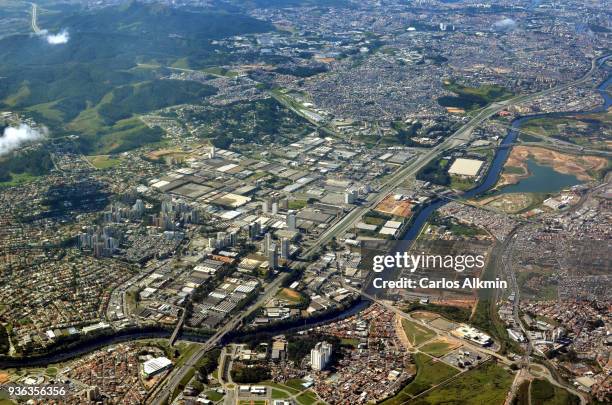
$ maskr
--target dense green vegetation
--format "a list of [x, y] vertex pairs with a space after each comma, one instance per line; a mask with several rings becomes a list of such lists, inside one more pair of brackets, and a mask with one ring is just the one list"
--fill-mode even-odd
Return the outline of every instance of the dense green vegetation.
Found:
[[211, 374], [217, 369], [218, 365], [219, 358], [221, 354], [221, 349], [215, 349], [208, 352], [204, 355], [202, 359], [200, 359], [196, 365], [196, 367], [200, 374], [204, 379], [207, 379], [208, 374]]
[[543, 141], [535, 135], [558, 139], [578, 145], [592, 148], [605, 150], [610, 148], [608, 144], [611, 138], [612, 130], [612, 113], [608, 112], [601, 112], [585, 115], [581, 115], [558, 117], [545, 117], [528, 120], [523, 126], [520, 136], [521, 140], [530, 142]]
[[182, 112], [185, 120], [202, 123], [195, 136], [211, 139], [217, 147], [226, 148], [231, 144], [258, 142], [256, 143], [279, 142], [300, 139], [305, 135], [313, 131], [313, 127], [304, 119], [293, 113], [273, 98], [269, 98], [250, 102], [238, 102], [224, 106], [205, 105], [197, 110], [186, 110]]
[[464, 308], [452, 306], [431, 304], [422, 304], [418, 302], [413, 302], [404, 310], [408, 312], [412, 311], [421, 310], [437, 313], [450, 320], [458, 322], [467, 322], [469, 318], [471, 313], [468, 308]]
[[235, 365], [231, 372], [232, 378], [234, 382], [241, 383], [257, 383], [271, 378], [271, 374], [269, 368], [263, 365], [255, 365], [249, 366], [239, 365]]
[[45, 173], [53, 167], [50, 155], [46, 150], [27, 150], [20, 152], [15, 152], [9, 155], [0, 158], [0, 183], [9, 182], [17, 175], [37, 176]]
[[132, 149], [148, 144], [158, 142], [162, 139], [163, 134], [163, 130], [157, 127], [153, 128], [149, 128], [142, 123], [138, 118], [123, 120], [109, 127], [102, 127], [98, 130], [88, 135], [82, 137], [84, 151], [94, 151], [101, 154], [111, 154], [123, 152]]
[[214, 92], [213, 88], [199, 83], [159, 80], [166, 72], [164, 66], [178, 65], [199, 68], [228, 63], [234, 56], [222, 47], [212, 44], [212, 40], [234, 35], [275, 30], [272, 25], [237, 12], [226, 11], [190, 11], [158, 4], [130, 2], [121, 6], [85, 11], [80, 6], [65, 6], [60, 12], [40, 13], [39, 25], [53, 33], [66, 28], [70, 34], [69, 43], [52, 46], [40, 38], [29, 35], [14, 35], [0, 39], [0, 76], [8, 79], [0, 81], [0, 108], [26, 112], [39, 122], [48, 126], [53, 137], [76, 134], [82, 152], [95, 154], [124, 151], [160, 139], [160, 131], [148, 128], [134, 121], [122, 122], [134, 115], [171, 105], [200, 101]]
[[519, 387], [519, 388], [515, 396], [512, 401], [512, 405], [529, 405], [529, 391], [530, 381], [523, 381]]
[[327, 335], [316, 335], [294, 335], [289, 337], [288, 340], [287, 354], [289, 359], [295, 361], [296, 363], [300, 361], [305, 357], [310, 355], [310, 351], [314, 348], [317, 343], [325, 340], [333, 346], [332, 361], [340, 355], [340, 350], [342, 343], [340, 339], [336, 337]]
[[436, 212], [431, 218], [429, 222], [434, 225], [439, 226], [444, 226], [454, 235], [468, 237], [472, 237], [486, 233], [483, 230], [477, 227], [464, 224], [458, 222], [452, 218], [448, 217], [442, 217]]
[[282, 66], [277, 68], [276, 72], [280, 74], [291, 75], [304, 78], [316, 75], [322, 73], [327, 72], [328, 70], [327, 66], [323, 64], [315, 64], [317, 65], [299, 66]]
[[10, 346], [9, 337], [8, 332], [4, 325], [0, 324], [0, 354], [8, 354]]
[[403, 122], [399, 121], [394, 121], [391, 125], [393, 129], [395, 129], [397, 133], [396, 137], [398, 143], [406, 146], [422, 146], [411, 139], [411, 138], [417, 135], [418, 131], [422, 128], [422, 124], [420, 122], [416, 122], [408, 125]]
[[531, 402], [540, 405], [576, 405], [580, 403], [579, 398], [565, 390], [552, 384], [546, 380], [537, 379], [532, 381], [531, 386]]
[[448, 186], [451, 182], [451, 178], [447, 171], [447, 167], [448, 161], [441, 159], [433, 159], [426, 164], [417, 174], [417, 179], [439, 185]]
[[446, 107], [460, 108], [466, 110], [471, 110], [480, 108], [485, 106], [492, 102], [510, 98], [513, 94], [503, 87], [495, 85], [485, 85], [478, 87], [470, 87], [461, 85], [454, 82], [450, 82], [443, 85], [446, 89], [458, 95], [455, 96], [441, 96], [437, 101], [441, 106]]
[[98, 107], [98, 112], [107, 125], [129, 117], [136, 113], [142, 113], [173, 105], [200, 102], [205, 97], [213, 94], [217, 91], [212, 87], [196, 82], [173, 80], [157, 80], [138, 84], [119, 87], [109, 93]]
[[474, 405], [488, 404], [493, 405], [500, 405], [504, 403], [507, 393], [511, 386], [513, 379], [513, 375], [493, 362], [487, 362], [477, 368], [468, 371], [447, 384], [436, 388], [411, 403], [420, 405], [449, 404]]
[[412, 397], [427, 390], [433, 386], [442, 382], [457, 374], [457, 370], [440, 361], [437, 361], [426, 355], [421, 353], [416, 353], [414, 359], [417, 369], [417, 374], [398, 394], [382, 403], [384, 405], [396, 405], [401, 404], [408, 400]]

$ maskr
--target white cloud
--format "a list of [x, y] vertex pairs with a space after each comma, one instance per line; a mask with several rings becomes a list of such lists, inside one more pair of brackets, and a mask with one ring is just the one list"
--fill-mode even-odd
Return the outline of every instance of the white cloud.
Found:
[[499, 30], [506, 31], [514, 29], [516, 26], [516, 21], [510, 18], [503, 18], [493, 24], [494, 29]]
[[18, 148], [26, 143], [39, 140], [45, 138], [47, 135], [47, 129], [43, 127], [41, 130], [35, 129], [25, 124], [21, 124], [17, 127], [6, 127], [3, 134], [0, 138], [0, 155], [6, 154]]
[[68, 42], [70, 38], [68, 31], [65, 29], [60, 32], [61, 33], [55, 34], [48, 34], [44, 37], [48, 43], [52, 45], [64, 44]]

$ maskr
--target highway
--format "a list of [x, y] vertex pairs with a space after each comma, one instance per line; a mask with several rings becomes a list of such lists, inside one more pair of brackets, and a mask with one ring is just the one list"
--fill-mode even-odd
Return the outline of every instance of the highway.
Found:
[[31, 26], [34, 33], [38, 35], [41, 34], [41, 31], [37, 24], [37, 8], [38, 10], [37, 4], [33, 3], [31, 3], [32, 8], [31, 11], [32, 15], [31, 22]]
[[[308, 259], [333, 238], [343, 233], [362, 217], [366, 212], [380, 203], [386, 196], [390, 192], [409, 178], [416, 175], [416, 173], [434, 158], [442, 153], [469, 141], [473, 130], [495, 114], [513, 105], [529, 101], [583, 83], [589, 79], [597, 69], [598, 58], [592, 60], [591, 69], [581, 78], [571, 82], [528, 95], [523, 95], [502, 101], [493, 103], [479, 111], [476, 115], [454, 133], [437, 146], [426, 151], [392, 175], [378, 191], [376, 197], [357, 207], [333, 225], [318, 238], [316, 242], [308, 247], [302, 254], [302, 259]], [[164, 382], [157, 387], [151, 394], [149, 403], [156, 405], [162, 405], [176, 388], [182, 379], [193, 366], [201, 359], [204, 354], [218, 344], [225, 334], [238, 327], [242, 320], [276, 294], [278, 288], [288, 275], [284, 274], [267, 286], [264, 294], [247, 310], [236, 315], [204, 343], [198, 351], [180, 367], [173, 370]], [[495, 352], [484, 351], [502, 361], [507, 360]]]
[[151, 393], [149, 403], [153, 405], [162, 405], [174, 391], [181, 381], [189, 371], [191, 367], [195, 366], [202, 358], [204, 354], [216, 346], [227, 333], [238, 328], [243, 319], [252, 313], [276, 294], [283, 281], [290, 275], [287, 273], [283, 273], [266, 287], [263, 293], [257, 301], [246, 310], [237, 314], [226, 324], [212, 336], [193, 354], [191, 358], [187, 359], [183, 365], [174, 369], [162, 384], [158, 385], [155, 390]]
[[364, 214], [377, 205], [385, 198], [387, 194], [411, 177], [416, 175], [424, 166], [437, 156], [470, 140], [472, 131], [492, 116], [513, 105], [533, 100], [582, 83], [588, 80], [598, 68], [597, 62], [602, 58], [592, 59], [591, 69], [583, 76], [575, 81], [528, 95], [522, 95], [506, 100], [494, 103], [484, 108], [474, 117], [436, 147], [427, 150], [391, 176], [378, 192], [377, 196], [363, 205], [356, 207], [347, 215], [334, 224], [318, 238], [316, 242], [308, 247], [301, 255], [301, 259], [308, 259], [322, 246], [329, 242], [333, 238], [342, 234], [362, 218]]

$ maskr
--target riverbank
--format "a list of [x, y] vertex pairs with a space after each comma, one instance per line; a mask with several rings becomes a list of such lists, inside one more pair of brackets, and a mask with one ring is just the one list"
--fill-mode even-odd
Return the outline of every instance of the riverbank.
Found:
[[549, 166], [557, 173], [574, 176], [582, 182], [587, 182], [593, 180], [596, 174], [606, 169], [608, 165], [608, 160], [604, 158], [595, 156], [577, 156], [559, 152], [542, 147], [518, 145], [513, 147], [501, 174], [500, 180], [495, 187], [499, 189], [505, 186], [515, 184], [530, 176], [530, 171], [528, 167], [529, 160], [533, 160], [539, 164]]

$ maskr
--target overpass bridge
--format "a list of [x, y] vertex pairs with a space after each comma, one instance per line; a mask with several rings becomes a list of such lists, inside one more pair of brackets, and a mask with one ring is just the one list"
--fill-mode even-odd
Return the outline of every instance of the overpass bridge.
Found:
[[181, 316], [178, 321], [172, 334], [169, 340], [170, 346], [174, 346], [181, 331], [188, 311], [187, 310], [186, 308], [183, 308]]

